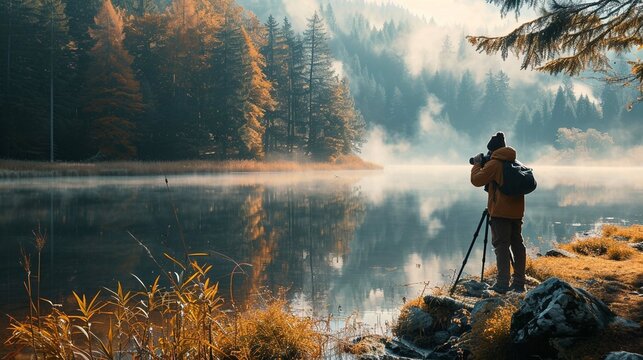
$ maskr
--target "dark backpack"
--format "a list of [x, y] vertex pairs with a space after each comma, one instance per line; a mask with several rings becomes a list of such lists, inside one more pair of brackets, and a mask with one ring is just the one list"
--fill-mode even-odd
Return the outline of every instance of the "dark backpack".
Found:
[[529, 168], [517, 161], [512, 162], [510, 161], [503, 161], [503, 185], [498, 188], [503, 193], [510, 196], [517, 196], [529, 194], [536, 189], [537, 185], [533, 172], [533, 169]]

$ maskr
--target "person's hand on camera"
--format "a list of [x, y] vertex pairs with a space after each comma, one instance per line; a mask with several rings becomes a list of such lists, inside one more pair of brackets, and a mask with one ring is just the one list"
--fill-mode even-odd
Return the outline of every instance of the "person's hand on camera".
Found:
[[480, 154], [476, 155], [473, 159], [474, 164], [478, 164], [478, 165], [482, 163], [483, 157], [484, 156], [481, 152]]

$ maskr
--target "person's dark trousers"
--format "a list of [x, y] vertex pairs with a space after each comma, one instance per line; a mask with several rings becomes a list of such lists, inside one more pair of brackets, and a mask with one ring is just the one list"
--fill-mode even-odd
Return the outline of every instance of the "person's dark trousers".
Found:
[[492, 243], [496, 256], [498, 273], [497, 278], [497, 284], [508, 287], [509, 283], [511, 262], [511, 253], [513, 253], [514, 259], [514, 266], [513, 283], [516, 285], [524, 285], [525, 281], [526, 251], [521, 233], [522, 223], [522, 219], [510, 219], [491, 217], [490, 223], [492, 234]]

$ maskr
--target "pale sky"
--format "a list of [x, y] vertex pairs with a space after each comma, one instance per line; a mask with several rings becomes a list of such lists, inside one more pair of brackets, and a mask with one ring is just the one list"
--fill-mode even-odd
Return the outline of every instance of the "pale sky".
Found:
[[[486, 29], [493, 31], [508, 31], [516, 27], [520, 23], [517, 22], [513, 13], [509, 14], [503, 19], [500, 15], [500, 9], [496, 6], [489, 4], [484, 0], [366, 0], [377, 3], [393, 3], [406, 8], [417, 15], [426, 17], [428, 19], [433, 18], [439, 26], [463, 26], [470, 29], [478, 31]], [[531, 10], [523, 9], [520, 22], [524, 21], [530, 16], [536, 14]]]

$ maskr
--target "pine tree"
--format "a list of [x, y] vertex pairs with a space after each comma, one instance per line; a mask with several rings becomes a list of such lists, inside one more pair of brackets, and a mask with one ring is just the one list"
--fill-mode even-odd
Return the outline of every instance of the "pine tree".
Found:
[[549, 121], [545, 121], [545, 140], [551, 142], [555, 141], [557, 134], [558, 128], [569, 127], [573, 114], [572, 110], [568, 102], [568, 98], [562, 86], [559, 87], [557, 92]]
[[388, 101], [388, 106], [389, 110], [387, 115], [390, 121], [394, 122], [404, 120], [406, 120], [407, 116], [406, 109], [406, 105], [404, 101], [404, 97], [400, 89], [396, 86], [393, 90], [391, 95]]
[[606, 83], [601, 94], [601, 103], [603, 123], [610, 123], [617, 122], [620, 118], [622, 108], [619, 101], [617, 94], [613, 86]]
[[266, 24], [267, 38], [266, 44], [262, 49], [262, 55], [264, 56], [266, 63], [265, 69], [267, 80], [271, 82], [273, 90], [273, 98], [275, 98], [278, 104], [274, 111], [270, 111], [266, 113], [265, 122], [266, 129], [264, 143], [266, 151], [275, 150], [277, 146], [277, 141], [285, 139], [284, 128], [285, 123], [284, 119], [287, 115], [287, 109], [283, 106], [288, 104], [288, 100], [284, 99], [288, 96], [287, 79], [287, 65], [288, 46], [276, 20], [271, 14]]
[[332, 92], [329, 105], [330, 109], [327, 120], [324, 123], [323, 129], [324, 135], [322, 138], [323, 148], [318, 156], [321, 155], [328, 160], [333, 161], [343, 154], [348, 154], [358, 150], [363, 139], [363, 134], [364, 128], [362, 116], [355, 108], [354, 102], [351, 96], [348, 84], [346, 80], [339, 81], [336, 79], [333, 85]]
[[312, 18], [308, 19], [308, 26], [304, 34], [304, 46], [307, 62], [308, 118], [308, 133], [307, 150], [313, 157], [322, 158], [325, 156], [323, 149], [323, 122], [328, 110], [327, 105], [331, 95], [331, 82], [333, 77], [332, 66], [332, 61], [328, 44], [328, 37], [322, 20], [316, 11]]
[[141, 84], [141, 91], [146, 110], [144, 116], [139, 123], [139, 127], [141, 135], [139, 143], [139, 157], [143, 159], [150, 159], [169, 158], [169, 153], [178, 153], [167, 144], [171, 143], [167, 139], [172, 137], [164, 126], [168, 125], [170, 121], [165, 112], [161, 111], [161, 102], [169, 98], [167, 86], [159, 86], [164, 78], [163, 70], [165, 38], [168, 16], [154, 11], [147, 11], [142, 15], [133, 17], [126, 24], [125, 31], [126, 35], [124, 43], [127, 50], [134, 58], [132, 67], [138, 80]]
[[2, 113], [2, 134], [0, 134], [2, 155], [13, 158], [40, 159], [44, 160], [48, 149], [47, 95], [39, 90], [45, 87], [45, 74], [42, 70], [46, 68], [46, 64], [42, 55], [46, 51], [42, 46], [41, 37], [33, 35], [33, 28], [39, 29], [39, 16], [41, 4], [34, 0], [7, 0], [3, 1], [2, 30], [3, 49], [1, 58], [2, 64], [2, 101], [0, 109]]
[[533, 134], [530, 134], [529, 129], [531, 125], [531, 120], [527, 108], [523, 106], [517, 118], [514, 129], [514, 136], [515, 140], [520, 148], [527, 146], [530, 138]]
[[223, 25], [218, 35], [220, 41], [213, 60], [214, 85], [214, 112], [216, 119], [212, 132], [217, 139], [218, 151], [220, 156], [225, 157], [252, 158], [261, 159], [265, 153], [263, 138], [265, 132], [264, 117], [266, 111], [273, 111], [275, 103], [271, 95], [272, 86], [264, 74], [265, 61], [259, 52], [250, 34], [244, 27], [241, 8], [236, 5], [225, 8]]
[[[52, 123], [61, 131], [67, 126], [72, 107], [69, 103], [69, 99], [74, 99], [70, 84], [75, 62], [71, 39], [68, 35], [68, 23], [63, 4], [60, 0], [37, 1], [33, 0], [18, 1], [14, 0], [5, 0], [1, 2], [2, 14], [0, 33], [2, 52], [0, 78], [0, 142], [0, 156], [44, 160], [49, 160], [53, 146], [52, 137], [54, 129]], [[61, 136], [55, 136], [53, 140], [59, 140]]]
[[510, 95], [511, 91], [510, 84], [510, 80], [507, 74], [500, 70], [495, 78], [496, 86], [495, 85], [496, 95], [494, 110], [497, 116], [496, 120], [499, 125], [503, 127], [509, 125], [512, 111], [510, 104]]
[[453, 126], [457, 129], [465, 132], [471, 135], [475, 134], [469, 126], [468, 126], [476, 116], [475, 111], [477, 107], [477, 102], [480, 96], [475, 80], [470, 71], [466, 70], [462, 76], [460, 83], [458, 87], [455, 110], [453, 115], [451, 118]]
[[266, 112], [274, 109], [275, 103], [271, 95], [272, 86], [263, 72], [263, 68], [265, 65], [264, 59], [256, 48], [247, 32], [242, 26], [241, 30], [244, 42], [244, 51], [242, 60], [244, 64], [244, 73], [248, 78], [244, 79], [245, 85], [249, 87], [242, 96], [244, 107], [244, 113], [243, 122], [238, 131], [243, 145], [240, 151], [241, 158], [247, 158], [262, 159], [265, 154], [264, 150], [263, 139], [265, 128], [263, 125], [263, 118]]
[[452, 67], [453, 63], [456, 58], [456, 54], [453, 50], [453, 46], [450, 38], [448, 35], [444, 37], [441, 49], [439, 54], [439, 58], [440, 64], [442, 69], [447, 69]]
[[496, 121], [497, 117], [496, 102], [497, 104], [498, 95], [497, 82], [492, 72], [490, 71], [486, 74], [485, 85], [485, 89], [479, 111], [479, 115], [471, 125], [471, 128], [474, 134], [479, 134], [484, 131], [488, 132], [490, 130], [495, 131], [487, 128], [488, 124], [492, 124]]
[[286, 62], [286, 80], [284, 84], [286, 92], [286, 102], [282, 102], [286, 109], [287, 135], [287, 142], [288, 152], [292, 152], [296, 144], [297, 125], [303, 124], [303, 118], [307, 113], [305, 97], [306, 86], [304, 48], [302, 39], [295, 34], [289, 21], [286, 17], [283, 24], [282, 31], [287, 49]]
[[548, 143], [552, 143], [549, 141], [545, 141], [545, 137], [544, 135], [545, 131], [545, 127], [543, 111], [539, 110], [535, 110], [531, 117], [531, 121], [529, 124], [527, 132], [530, 135], [525, 139], [529, 145]]
[[65, 12], [65, 5], [62, 0], [45, 0], [40, 12], [40, 23], [43, 27], [41, 37], [46, 40], [42, 43], [49, 45], [49, 62], [46, 73], [49, 81], [49, 109], [50, 131], [50, 147], [55, 152], [50, 154], [50, 160], [54, 160], [58, 156], [69, 159], [80, 159], [84, 154], [78, 152], [79, 143], [78, 139], [86, 135], [75, 116], [77, 104], [74, 100], [77, 94], [74, 85], [77, 75], [75, 68], [77, 64], [77, 55], [74, 42], [69, 34], [69, 21]]
[[148, 14], [157, 13], [160, 9], [159, 2], [152, 0], [115, 0], [114, 5], [121, 9], [125, 10], [127, 13], [142, 17]]
[[171, 158], [194, 158], [212, 151], [212, 139], [208, 131], [217, 120], [217, 115], [209, 112], [210, 90], [213, 81], [211, 71], [213, 54], [220, 42], [215, 36], [221, 27], [222, 19], [212, 3], [208, 0], [174, 0], [168, 10], [165, 31], [161, 43], [159, 89], [161, 93], [159, 101], [161, 113], [165, 115], [156, 126], [162, 130], [157, 140], [165, 150], [165, 156]]
[[[503, 59], [512, 53], [522, 57], [522, 68], [530, 67], [552, 74], [564, 73], [573, 77], [588, 69], [604, 72], [612, 70], [607, 53], [626, 54], [641, 46], [641, 5], [639, 0], [615, 1], [611, 0], [550, 2], [531, 0], [490, 0], [501, 7], [501, 14], [505, 15], [513, 11], [518, 15], [523, 8], [542, 8], [540, 16], [521, 25], [505, 36], [495, 37], [480, 36], [467, 38], [480, 51], [491, 53], [501, 52]], [[633, 84], [639, 93], [643, 93], [643, 62], [639, 59], [629, 62], [630, 70], [625, 76], [616, 76], [614, 80], [623, 84]]]
[[105, 0], [95, 19], [95, 26], [90, 29], [90, 35], [95, 44], [90, 53], [91, 62], [86, 77], [87, 103], [84, 111], [90, 116], [92, 123], [92, 134], [98, 154], [109, 159], [130, 159], [135, 158], [137, 153], [136, 142], [136, 122], [143, 111], [142, 100], [139, 83], [136, 79], [131, 68], [132, 58], [123, 46], [124, 34], [124, 26], [122, 13], [115, 8], [110, 0]]
[[243, 106], [241, 96], [242, 76], [244, 71], [242, 62], [244, 43], [241, 30], [241, 9], [230, 4], [226, 0], [219, 2], [217, 12], [223, 15], [223, 22], [220, 30], [217, 34], [218, 41], [211, 61], [213, 89], [210, 97], [208, 113], [212, 114], [212, 118], [208, 125], [208, 130], [214, 137], [216, 147], [215, 151], [220, 159], [224, 159], [232, 157], [238, 157], [239, 153], [238, 129], [241, 125], [243, 116]]
[[581, 95], [578, 99], [575, 107], [577, 120], [574, 127], [580, 127], [586, 129], [590, 128], [599, 129], [603, 129], [601, 122], [600, 114], [593, 103], [589, 99], [588, 95]]

